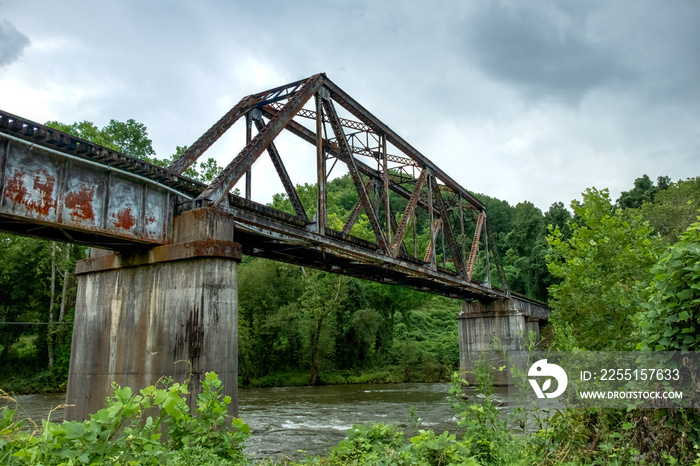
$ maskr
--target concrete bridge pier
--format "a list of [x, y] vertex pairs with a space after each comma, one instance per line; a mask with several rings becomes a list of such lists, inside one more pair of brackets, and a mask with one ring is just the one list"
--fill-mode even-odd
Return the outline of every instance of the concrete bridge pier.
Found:
[[91, 257], [77, 263], [76, 270], [79, 279], [67, 393], [67, 419], [81, 420], [105, 406], [106, 397], [112, 392], [111, 382], [137, 390], [155, 383], [165, 375], [177, 382], [188, 381], [190, 408], [194, 409], [205, 373], [215, 371], [223, 382], [225, 394], [233, 398], [228, 413], [237, 416], [237, 316], [238, 312], [237, 267], [241, 257], [241, 246], [233, 241], [233, 217], [214, 208], [202, 208], [186, 212], [174, 219], [173, 232], [174, 244], [128, 253], [94, 250]]
[[[535, 341], [539, 341], [539, 320], [545, 317], [546, 308], [521, 300], [507, 299], [505, 300], [495, 300], [485, 303], [479, 301], [461, 302], [461, 312], [458, 316], [458, 328], [460, 359], [460, 373], [471, 385], [476, 383], [475, 371], [483, 353], [486, 357], [489, 366], [497, 369], [507, 365], [503, 354], [505, 350], [509, 356], [516, 356], [526, 349], [525, 343], [530, 332], [534, 332], [536, 337]], [[508, 385], [508, 367], [501, 371], [493, 370], [494, 385]], [[499, 349], [494, 348], [494, 339], [498, 340]]]

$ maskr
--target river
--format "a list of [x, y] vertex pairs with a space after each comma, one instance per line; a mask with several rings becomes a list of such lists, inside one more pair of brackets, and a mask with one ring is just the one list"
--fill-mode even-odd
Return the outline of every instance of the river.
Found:
[[[330, 448], [346, 437], [346, 430], [357, 424], [368, 422], [377, 423], [391, 423], [400, 425], [408, 437], [416, 432], [410, 414], [412, 406], [418, 419], [418, 429], [431, 429], [437, 432], [457, 432], [457, 417], [452, 408], [453, 399], [449, 396], [449, 384], [443, 383], [425, 384], [366, 384], [311, 387], [290, 387], [243, 389], [239, 391], [239, 416], [251, 426], [252, 436], [246, 443], [246, 452], [254, 458], [271, 458], [279, 459], [285, 456], [300, 460], [306, 453], [314, 455], [327, 455]], [[45, 394], [41, 395], [22, 395], [16, 397], [24, 416], [32, 417], [40, 426], [40, 419], [47, 419], [50, 411], [65, 402], [65, 394]], [[59, 422], [63, 421], [63, 409], [57, 409], [50, 414], [50, 421]], [[505, 396], [505, 392], [497, 390], [495, 397], [496, 404]], [[466, 393], [472, 400], [477, 397], [476, 392], [470, 391]], [[0, 406], [6, 405], [6, 401], [0, 401]]]

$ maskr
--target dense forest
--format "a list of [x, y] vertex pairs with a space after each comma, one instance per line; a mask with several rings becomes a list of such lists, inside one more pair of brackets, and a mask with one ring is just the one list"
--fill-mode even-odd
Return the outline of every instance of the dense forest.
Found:
[[[556, 350], [697, 350], [700, 346], [700, 270], [700, 223], [700, 177], [674, 181], [665, 176], [653, 180], [643, 174], [615, 201], [607, 190], [590, 187], [568, 206], [557, 201], [545, 213], [527, 200], [514, 205], [479, 193], [473, 193], [487, 206], [509, 289], [548, 303], [553, 310], [545, 344]], [[244, 257], [239, 270], [239, 385], [262, 386], [301, 384], [448, 380], [458, 366], [457, 301], [394, 286], [380, 284], [258, 258]], [[63, 390], [66, 382], [76, 288], [75, 261], [85, 256], [86, 250], [77, 246], [0, 234], [0, 389], [18, 392]], [[125, 123], [113, 121], [101, 130], [88, 122], [65, 125], [50, 121], [54, 127], [162, 165], [168, 161], [156, 159], [144, 126], [131, 120]], [[329, 227], [341, 228], [357, 198], [352, 180], [345, 175], [328, 183]], [[658, 428], [673, 420], [676, 435], [682, 430], [697, 439], [697, 415], [668, 414]], [[406, 249], [425, 250], [430, 233], [428, 220], [417, 216], [415, 241], [407, 234]], [[211, 180], [220, 169], [211, 158], [187, 174], [195, 179]], [[316, 186], [304, 185], [296, 188], [310, 216], [315, 212]], [[361, 238], [373, 238], [367, 219], [360, 218], [350, 233]], [[580, 420], [584, 423], [631, 421], [626, 414]], [[269, 205], [291, 213], [291, 205], [285, 195], [278, 194]], [[672, 436], [670, 445], [677, 445], [677, 438]], [[177, 147], [175, 158], [185, 148]], [[637, 426], [642, 418], [633, 416]]]

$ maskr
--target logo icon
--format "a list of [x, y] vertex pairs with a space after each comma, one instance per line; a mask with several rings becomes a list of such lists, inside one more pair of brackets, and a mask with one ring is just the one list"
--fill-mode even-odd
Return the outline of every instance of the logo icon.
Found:
[[[528, 379], [538, 398], [555, 398], [561, 395], [566, 389], [568, 382], [568, 378], [566, 373], [558, 364], [548, 363], [546, 359], [541, 359], [529, 367], [528, 374], [529, 377], [548, 377], [541, 387], [535, 379]], [[551, 386], [553, 377], [557, 382], [557, 389], [550, 393], [547, 393]]]

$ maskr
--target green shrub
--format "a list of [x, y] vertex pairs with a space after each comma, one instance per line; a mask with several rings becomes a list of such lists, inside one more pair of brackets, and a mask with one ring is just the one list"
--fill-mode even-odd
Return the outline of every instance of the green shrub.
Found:
[[646, 306], [649, 311], [641, 317], [642, 341], [638, 346], [645, 350], [668, 351], [700, 351], [700, 221], [690, 226], [682, 236], [680, 241], [673, 245], [651, 270], [653, 279], [647, 291], [652, 295]]
[[224, 464], [228, 462], [239, 464], [248, 462], [243, 453], [243, 445], [250, 432], [249, 426], [236, 417], [227, 425], [226, 412], [231, 397], [221, 397], [221, 382], [215, 373], [207, 373], [197, 402], [196, 415], [191, 414], [184, 398], [187, 393], [187, 385], [167, 382], [162, 389], [150, 385], [136, 394], [128, 387], [114, 386], [114, 393], [108, 400], [107, 407], [92, 415], [85, 422], [69, 421], [57, 424], [44, 420], [40, 430], [23, 430], [23, 421], [14, 421], [15, 411], [5, 407], [0, 414], [0, 464], [7, 465], [41, 464], [46, 465], [113, 464], [132, 464], [147, 465]]

